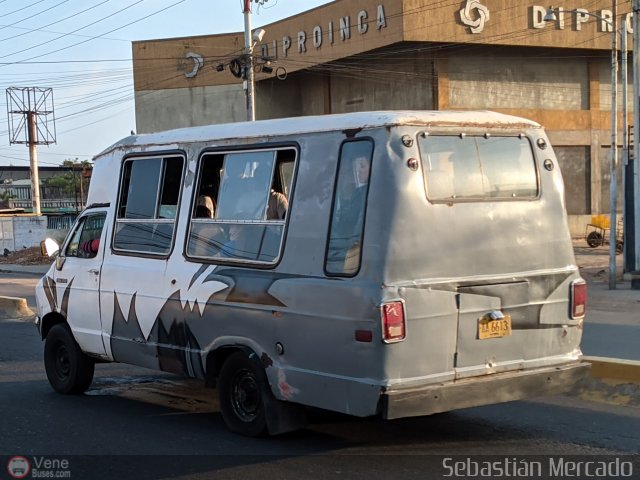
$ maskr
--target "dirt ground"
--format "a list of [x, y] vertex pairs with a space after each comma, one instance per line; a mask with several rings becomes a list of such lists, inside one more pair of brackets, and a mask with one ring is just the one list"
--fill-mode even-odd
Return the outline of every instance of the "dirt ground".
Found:
[[34, 265], [48, 265], [51, 263], [51, 259], [42, 255], [39, 247], [32, 247], [8, 253], [8, 255], [4, 255], [3, 252], [0, 252], [0, 264]]
[[[582, 276], [589, 281], [597, 281], [608, 282], [609, 276], [609, 244], [593, 248], [588, 246], [584, 238], [573, 239], [573, 246], [577, 264], [580, 269]], [[622, 279], [623, 265], [623, 255], [616, 255], [617, 277]]]

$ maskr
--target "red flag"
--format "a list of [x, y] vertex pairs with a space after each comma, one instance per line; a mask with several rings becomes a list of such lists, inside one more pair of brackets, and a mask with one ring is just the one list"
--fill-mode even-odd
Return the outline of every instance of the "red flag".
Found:
[[251, 11], [251, 0], [244, 0], [244, 8], [243, 13], [250, 13]]

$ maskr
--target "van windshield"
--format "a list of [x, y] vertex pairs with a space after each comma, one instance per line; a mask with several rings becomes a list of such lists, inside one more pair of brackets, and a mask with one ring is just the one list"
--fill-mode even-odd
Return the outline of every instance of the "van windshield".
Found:
[[530, 199], [538, 196], [538, 184], [535, 163], [530, 142], [523, 136], [458, 136], [419, 135], [419, 144], [428, 198], [433, 201], [463, 201], [503, 199]]

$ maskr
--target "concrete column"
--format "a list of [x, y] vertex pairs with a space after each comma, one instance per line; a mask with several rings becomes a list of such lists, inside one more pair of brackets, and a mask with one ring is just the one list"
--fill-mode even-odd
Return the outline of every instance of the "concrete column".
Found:
[[435, 80], [433, 85], [434, 85], [433, 103], [436, 110], [445, 110], [449, 108], [449, 85], [448, 64], [448, 60], [445, 58], [438, 57], [433, 59], [433, 67]]
[[590, 156], [591, 156], [590, 171], [590, 205], [592, 214], [599, 214], [602, 210], [601, 185], [601, 169], [600, 152], [601, 146], [600, 133], [602, 130], [602, 122], [600, 100], [600, 85], [599, 74], [600, 66], [598, 61], [589, 61], [588, 65], [589, 85], [589, 105], [591, 129]]
[[331, 82], [332, 80], [331, 73], [328, 71], [325, 77], [324, 90], [324, 96], [323, 94], [324, 102], [323, 109], [325, 114], [331, 114], [332, 112]]

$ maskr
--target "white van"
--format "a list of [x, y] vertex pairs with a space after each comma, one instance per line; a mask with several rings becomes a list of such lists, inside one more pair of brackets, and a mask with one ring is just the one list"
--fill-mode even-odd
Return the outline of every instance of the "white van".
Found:
[[231, 430], [246, 435], [285, 432], [305, 425], [305, 405], [363, 417], [378, 416], [387, 419], [421, 415], [563, 391], [588, 374], [589, 365], [581, 362], [580, 342], [585, 312], [586, 288], [575, 262], [566, 218], [563, 184], [557, 160], [542, 128], [534, 122], [491, 112], [436, 112], [370, 112], [197, 127], [125, 138], [96, 157], [86, 210], [79, 216], [51, 268], [37, 286], [38, 326], [45, 343], [45, 367], [52, 387], [60, 393], [81, 393], [91, 385], [95, 362], [124, 362], [196, 378], [217, 387], [223, 419]]

